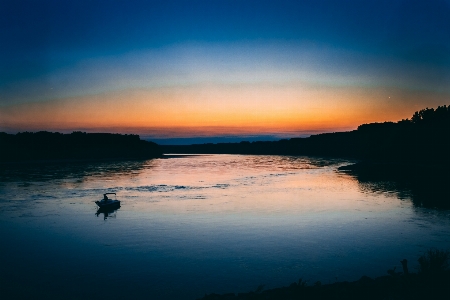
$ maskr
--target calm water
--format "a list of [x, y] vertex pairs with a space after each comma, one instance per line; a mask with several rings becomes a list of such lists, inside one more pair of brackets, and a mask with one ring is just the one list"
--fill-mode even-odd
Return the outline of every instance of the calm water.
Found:
[[[395, 266], [401, 271], [400, 259], [407, 258], [410, 262], [410, 270], [415, 271], [417, 258], [429, 247], [450, 248], [450, 212], [414, 207], [405, 191], [397, 191], [386, 182], [378, 184], [359, 183], [354, 177], [336, 171], [337, 167], [349, 163], [343, 160], [330, 160], [302, 157], [222, 155], [203, 155], [133, 162], [118, 162], [36, 166], [0, 170], [0, 276], [2, 292], [24, 297], [39, 295], [77, 299], [105, 297], [121, 299], [128, 297], [151, 299], [195, 299], [207, 293], [245, 292], [255, 289], [262, 284], [269, 288], [287, 285], [302, 278], [312, 284], [319, 280], [323, 283], [357, 279], [363, 275], [378, 276]], [[94, 201], [100, 199], [105, 192], [115, 192], [123, 207], [108, 214], [98, 214]]]

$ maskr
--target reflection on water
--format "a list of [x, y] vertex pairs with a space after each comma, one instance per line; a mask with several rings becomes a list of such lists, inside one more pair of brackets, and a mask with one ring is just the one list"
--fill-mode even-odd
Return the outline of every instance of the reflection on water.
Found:
[[120, 208], [120, 206], [115, 206], [117, 207], [109, 208], [98, 208], [96, 213], [94, 214], [98, 217], [101, 213], [103, 215], [103, 219], [105, 220], [109, 218], [114, 218], [116, 217], [116, 213]]
[[80, 183], [87, 178], [116, 178], [122, 176], [135, 176], [145, 168], [151, 167], [152, 161], [138, 161], [116, 161], [94, 162], [90, 161], [84, 162], [74, 162], [60, 163], [56, 162], [44, 163], [38, 163], [2, 164], [0, 170], [0, 182], [12, 182], [17, 181], [26, 183], [30, 181], [37, 182], [67, 179], [77, 179]]
[[441, 169], [424, 170], [420, 172], [408, 170], [403, 170], [396, 168], [395, 171], [381, 168], [373, 170], [363, 170], [354, 172], [350, 172], [358, 182], [361, 190], [365, 192], [374, 193], [380, 193], [393, 194], [400, 199], [405, 199], [412, 202], [416, 207], [425, 207], [437, 209], [450, 209], [450, 191], [448, 188], [448, 171]]
[[[415, 191], [390, 180], [366, 180], [337, 171], [337, 167], [350, 163], [344, 160], [281, 156], [201, 155], [143, 161], [37, 165], [0, 168], [0, 234], [4, 247], [0, 247], [0, 287], [2, 294], [11, 293], [17, 298], [31, 298], [37, 295], [48, 298], [69, 295], [74, 298], [92, 298], [96, 292], [98, 279], [120, 281], [120, 289], [105, 290], [102, 295], [109, 298], [194, 299], [208, 293], [242, 292], [253, 290], [263, 283], [268, 288], [286, 285], [301, 278], [311, 284], [320, 279], [324, 283], [358, 279], [361, 275], [378, 276], [395, 267], [401, 269], [400, 260], [405, 258], [412, 262], [409, 269], [414, 272], [416, 258], [429, 247], [450, 248], [450, 216], [448, 211], [431, 209], [413, 204]], [[107, 192], [115, 192], [121, 201], [120, 210], [98, 210], [94, 202]]]

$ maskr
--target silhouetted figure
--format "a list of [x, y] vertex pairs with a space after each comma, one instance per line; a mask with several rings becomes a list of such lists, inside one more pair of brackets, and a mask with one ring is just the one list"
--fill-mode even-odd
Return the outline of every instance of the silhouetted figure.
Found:
[[105, 193], [104, 196], [103, 201], [105, 201], [105, 202], [109, 200], [109, 199]]
[[404, 260], [400, 261], [402, 265], [404, 274], [406, 275], [409, 274], [408, 268], [407, 265], [407, 259], [402, 259]]

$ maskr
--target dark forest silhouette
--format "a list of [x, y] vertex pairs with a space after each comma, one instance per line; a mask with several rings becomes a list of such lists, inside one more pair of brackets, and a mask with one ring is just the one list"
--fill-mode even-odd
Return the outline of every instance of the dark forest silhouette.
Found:
[[65, 134], [42, 131], [37, 133], [26, 132], [15, 134], [0, 133], [0, 162], [28, 161], [33, 160], [89, 159], [113, 159], [150, 158], [163, 156], [158, 144], [151, 142], [140, 140], [139, 135], [127, 135], [103, 133], [96, 133], [74, 132], [70, 134]]
[[294, 138], [270, 142], [264, 142], [258, 141], [252, 142], [205, 144], [183, 145], [184, 146], [167, 145], [161, 146], [164, 153], [194, 153], [215, 154], [219, 153], [228, 154], [271, 154], [294, 155], [307, 155], [354, 158], [363, 160], [378, 161], [413, 162], [417, 164], [448, 164], [450, 160], [448, 153], [450, 153], [450, 107], [443, 105], [436, 109], [428, 108], [415, 112], [411, 119], [406, 119], [396, 122], [373, 123], [360, 125], [355, 131], [328, 133], [313, 135], [307, 138]]
[[68, 158], [81, 159], [88, 158], [147, 157], [158, 157], [165, 153], [227, 154], [261, 154], [304, 155], [355, 158], [367, 162], [382, 162], [413, 163], [417, 166], [442, 165], [449, 165], [450, 158], [450, 107], [445, 105], [435, 109], [429, 108], [423, 109], [414, 113], [411, 119], [406, 119], [396, 122], [373, 123], [360, 125], [355, 131], [326, 133], [311, 136], [307, 138], [294, 138], [275, 141], [263, 141], [231, 143], [180, 145], [162, 145], [158, 147], [156, 143], [140, 140], [139, 135], [128, 135], [101, 133], [74, 132], [70, 134], [55, 133], [43, 131], [39, 132], [23, 132], [14, 135], [0, 132], [0, 161], [28, 160], [37, 159], [64, 159]]

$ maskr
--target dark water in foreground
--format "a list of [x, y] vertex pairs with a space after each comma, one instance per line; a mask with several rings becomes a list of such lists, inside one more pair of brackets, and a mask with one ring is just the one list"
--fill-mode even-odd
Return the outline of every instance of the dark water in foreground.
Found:
[[[207, 293], [243, 292], [253, 290], [263, 283], [269, 288], [287, 285], [302, 278], [312, 284], [319, 279], [323, 283], [357, 279], [362, 275], [377, 276], [386, 274], [386, 270], [395, 266], [401, 271], [400, 259], [407, 258], [410, 262], [410, 270], [414, 272], [417, 258], [430, 247], [450, 248], [450, 212], [417, 207], [412, 204], [406, 191], [399, 191], [387, 182], [374, 183], [360, 182], [349, 175], [335, 171], [338, 167], [349, 162], [342, 160], [330, 160], [302, 157], [218, 155], [210, 155], [132, 162], [121, 162], [45, 165], [0, 170], [0, 287], [2, 294], [11, 298], [44, 296], [71, 299], [106, 297], [110, 299], [136, 298], [155, 299], [195, 299]], [[106, 192], [116, 192], [123, 205], [116, 212], [97, 214], [95, 202]]]

